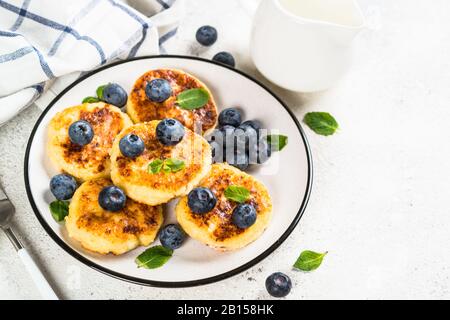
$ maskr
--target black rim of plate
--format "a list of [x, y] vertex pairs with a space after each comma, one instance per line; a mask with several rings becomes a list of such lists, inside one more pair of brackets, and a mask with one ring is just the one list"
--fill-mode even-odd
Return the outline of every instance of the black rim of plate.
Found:
[[[241, 71], [223, 64], [197, 57], [177, 55], [158, 55], [154, 56], [144, 56], [112, 63], [97, 69], [81, 77], [59, 93], [42, 113], [34, 127], [29, 138], [25, 155], [24, 168], [24, 176], [27, 195], [33, 210], [40, 223], [53, 240], [68, 253], [73, 257], [88, 266], [98, 271], [115, 278], [137, 284], [149, 286], [173, 288], [190, 287], [214, 283], [236, 275], [252, 267], [267, 257], [283, 243], [296, 227], [304, 212], [310, 197], [312, 186], [312, 160], [311, 151], [305, 134], [298, 120], [294, 114], [280, 98], [267, 87], [259, 81]], [[267, 249], [255, 258], [239, 267], [224, 273], [215, 276], [197, 280], [185, 281], [157, 281], [138, 278], [110, 270], [93, 262], [73, 249], [56, 234], [47, 223], [39, 211], [33, 198], [29, 182], [29, 159], [31, 147], [36, 132], [46, 114], [58, 100], [76, 85], [94, 74], [115, 66], [133, 61], [147, 59], [162, 59], [160, 58], [195, 60], [217, 65], [235, 72], [257, 84], [273, 96], [287, 111], [296, 125], [301, 135], [307, 156], [308, 166], [308, 178], [304, 198], [296, 216], [290, 225], [280, 238]]]

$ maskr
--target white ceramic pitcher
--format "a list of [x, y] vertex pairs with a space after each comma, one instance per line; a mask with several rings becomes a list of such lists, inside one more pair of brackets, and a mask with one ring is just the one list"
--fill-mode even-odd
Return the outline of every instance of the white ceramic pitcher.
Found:
[[365, 21], [359, 6], [354, 0], [261, 0], [261, 3], [255, 15], [251, 43], [251, 52], [255, 65], [264, 76], [279, 86], [290, 90], [302, 92], [312, 92], [328, 89], [340, 79], [350, 66], [353, 40], [360, 30], [364, 27]]

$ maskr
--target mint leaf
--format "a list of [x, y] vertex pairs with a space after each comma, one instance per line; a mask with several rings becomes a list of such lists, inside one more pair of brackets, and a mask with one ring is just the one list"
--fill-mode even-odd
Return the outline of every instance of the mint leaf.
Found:
[[171, 169], [169, 170], [174, 173], [179, 171], [185, 168], [185, 164], [184, 161], [176, 159], [170, 158], [172, 159], [167, 159], [164, 161], [164, 165]]
[[157, 159], [153, 161], [149, 164], [148, 171], [154, 174], [158, 174], [161, 170], [165, 173], [177, 172], [185, 168], [185, 164], [184, 161], [172, 158], [170, 159], [164, 159], [166, 160]]
[[95, 103], [100, 101], [101, 100], [96, 97], [92, 97], [91, 96], [84, 98], [82, 101], [82, 103]]
[[294, 265], [294, 268], [304, 271], [312, 271], [317, 269], [321, 264], [323, 260], [323, 259], [328, 252], [322, 253], [318, 253], [311, 251], [307, 250], [302, 252], [297, 260]]
[[245, 202], [250, 196], [250, 191], [247, 189], [243, 187], [231, 185], [226, 188], [224, 193], [225, 197], [236, 202], [241, 203]]
[[96, 92], [98, 99], [102, 100], [104, 99], [103, 96], [103, 91], [106, 86], [107, 85], [101, 85], [103, 86], [99, 86], [96, 91]]
[[68, 215], [69, 211], [69, 201], [56, 200], [56, 201], [51, 202], [49, 207], [52, 215], [55, 220], [55, 221], [59, 222], [64, 220], [64, 218]]
[[166, 248], [162, 246], [155, 246], [146, 250], [135, 259], [135, 261], [139, 268], [141, 267], [149, 269], [155, 269], [160, 267], [164, 265], [171, 257], [174, 251]]
[[268, 143], [271, 147], [271, 151], [280, 151], [287, 145], [288, 141], [288, 137], [284, 135], [268, 135], [266, 138], [266, 139]]
[[166, 174], [171, 172], [171, 168], [169, 166], [168, 167], [164, 161], [164, 163], [162, 169], [165, 174], [166, 172]]
[[339, 126], [337, 122], [332, 115], [326, 112], [311, 112], [306, 114], [303, 120], [306, 125], [312, 130], [316, 133], [322, 135], [327, 136], [331, 135], [335, 133]]
[[177, 103], [180, 108], [187, 110], [191, 110], [195, 109], [200, 108], [206, 105], [210, 99], [208, 91], [202, 88], [192, 89], [186, 90], [177, 95]]
[[163, 167], [163, 160], [159, 159], [156, 159], [150, 163], [148, 167], [148, 171], [154, 174], [156, 174], [160, 172], [162, 167]]

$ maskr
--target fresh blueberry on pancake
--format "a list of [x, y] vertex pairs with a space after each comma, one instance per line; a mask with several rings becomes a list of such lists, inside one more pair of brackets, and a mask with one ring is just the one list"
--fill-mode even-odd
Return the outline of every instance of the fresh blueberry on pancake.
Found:
[[[181, 135], [178, 129], [172, 132], [170, 128], [163, 132], [163, 136], [157, 134], [157, 128], [162, 121], [151, 121], [143, 123], [136, 124], [123, 130], [115, 139], [111, 153], [111, 177], [115, 185], [123, 189], [129, 198], [139, 202], [151, 205], [166, 203], [177, 197], [187, 195], [209, 172], [211, 165], [211, 149], [207, 141], [201, 136], [184, 127], [184, 133]], [[124, 156], [120, 150], [119, 144], [121, 139], [128, 134], [138, 135], [144, 143], [144, 151], [139, 156], [132, 158]], [[161, 143], [161, 137], [164, 137], [164, 143]], [[178, 141], [174, 146], [173, 141]]]
[[233, 56], [230, 53], [226, 52], [219, 52], [214, 56], [212, 60], [213, 60], [220, 63], [231, 66], [231, 67], [235, 67], [235, 60]]
[[160, 121], [156, 128], [156, 135], [158, 139], [163, 145], [168, 146], [173, 146], [179, 143], [183, 139], [185, 132], [184, 126], [178, 121], [174, 119], [165, 119]]
[[80, 146], [84, 146], [88, 144], [93, 140], [94, 134], [92, 127], [87, 121], [81, 120], [77, 121], [70, 125], [69, 130], [69, 137], [72, 143], [73, 143]]
[[127, 157], [131, 158], [135, 158], [143, 153], [145, 147], [144, 143], [140, 137], [136, 135], [132, 134], [128, 134], [121, 139], [119, 143], [119, 147], [122, 154]]
[[210, 46], [214, 44], [217, 40], [218, 36], [217, 30], [213, 27], [208, 25], [206, 25], [199, 28], [196, 33], [196, 38], [199, 43], [205, 46]]
[[229, 125], [234, 127], [238, 127], [241, 123], [242, 119], [241, 113], [235, 108], [228, 108], [224, 110], [219, 114], [219, 116], [218, 121], [221, 126]]
[[111, 83], [106, 85], [103, 89], [100, 99], [106, 102], [107, 103], [114, 105], [118, 107], [122, 107], [126, 105], [128, 97], [128, 96], [125, 90], [119, 85], [115, 83]]
[[[217, 122], [218, 113], [214, 98], [211, 92], [204, 83], [195, 77], [181, 70], [169, 69], [158, 69], [149, 71], [142, 75], [135, 83], [132, 90], [129, 95], [127, 106], [127, 112], [131, 119], [136, 123], [146, 122], [171, 118], [175, 119], [182, 123], [185, 127], [199, 134], [207, 134], [216, 126]], [[179, 100], [179, 96], [194, 89], [201, 90], [202, 100], [206, 102], [197, 107], [187, 107]]]
[[221, 164], [216, 163], [212, 165], [208, 175], [199, 183], [197, 189], [210, 191], [214, 196], [216, 200], [214, 207], [210, 210], [212, 206], [208, 200], [212, 199], [208, 191], [200, 195], [193, 193], [180, 199], [175, 210], [178, 223], [190, 237], [220, 251], [235, 250], [244, 247], [259, 238], [269, 224], [272, 214], [272, 203], [267, 188], [255, 178], [236, 168], [225, 163]]
[[199, 187], [194, 189], [189, 193], [188, 198], [188, 205], [192, 212], [198, 214], [202, 214], [206, 213], [210, 211], [216, 206], [217, 200], [215, 196], [210, 189], [206, 188]]
[[161, 229], [159, 236], [160, 241], [162, 246], [169, 249], [174, 250], [180, 248], [186, 238], [186, 235], [179, 225], [173, 224], [169, 224]]
[[233, 210], [232, 217], [233, 222], [238, 228], [245, 229], [249, 227], [255, 223], [257, 218], [256, 209], [252, 206], [254, 205], [243, 203], [245, 204], [240, 204]]
[[[65, 224], [70, 238], [80, 242], [83, 247], [89, 250], [102, 254], [112, 253], [118, 255], [125, 253], [139, 246], [147, 246], [154, 241], [163, 222], [162, 206], [151, 206], [137, 202], [127, 197], [124, 207], [118, 211], [111, 211], [112, 208], [107, 205], [107, 209], [102, 208], [99, 201], [100, 195], [104, 189], [113, 185], [111, 180], [102, 178], [84, 182], [76, 191], [69, 206], [69, 213], [65, 220]], [[122, 197], [113, 194], [114, 202]]]
[[65, 109], [54, 116], [50, 122], [48, 129], [47, 140], [47, 155], [58, 171], [69, 174], [81, 182], [93, 179], [110, 177], [110, 153], [113, 142], [116, 136], [125, 128], [133, 124], [127, 114], [122, 112], [118, 107], [100, 102], [95, 103], [86, 103]]
[[166, 101], [172, 94], [172, 90], [170, 84], [167, 80], [163, 79], [155, 79], [153, 80], [148, 82], [145, 88], [145, 92], [147, 96], [151, 101], [160, 103]]
[[77, 182], [74, 177], [67, 174], [59, 174], [51, 178], [50, 185], [50, 190], [57, 200], [67, 200], [71, 199], [78, 186]]
[[108, 211], [115, 212], [122, 210], [126, 204], [126, 196], [122, 189], [115, 186], [106, 186], [100, 193], [98, 198], [99, 204], [103, 209]]

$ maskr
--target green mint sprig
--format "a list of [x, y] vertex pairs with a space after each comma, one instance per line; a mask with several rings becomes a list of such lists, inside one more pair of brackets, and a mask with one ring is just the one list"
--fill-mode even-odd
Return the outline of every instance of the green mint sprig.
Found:
[[271, 148], [271, 151], [280, 151], [287, 145], [288, 141], [288, 137], [285, 135], [268, 135], [266, 138], [267, 141]]
[[182, 92], [178, 94], [176, 104], [181, 108], [187, 110], [192, 110], [200, 108], [206, 105], [210, 98], [208, 91], [202, 88], [196, 88], [194, 89], [189, 89]]
[[160, 267], [164, 265], [172, 256], [173, 250], [166, 248], [162, 246], [155, 246], [146, 250], [142, 253], [135, 259], [135, 263], [137, 264], [138, 268], [155, 269]]
[[315, 270], [321, 265], [324, 258], [327, 254], [329, 252], [322, 253], [318, 253], [311, 251], [307, 250], [302, 252], [297, 260], [294, 265], [294, 268], [299, 269], [297, 270], [307, 271], [307, 272]]
[[250, 195], [250, 191], [244, 187], [232, 185], [226, 188], [224, 194], [226, 198], [239, 203], [243, 203], [249, 199]]
[[339, 127], [338, 123], [332, 115], [326, 112], [308, 112], [304, 117], [303, 122], [308, 125], [308, 127], [316, 133], [320, 135], [327, 136], [334, 134]]
[[103, 91], [107, 84], [106, 85], [102, 85], [97, 88], [96, 91], [96, 96], [89, 96], [83, 99], [82, 102], [83, 103], [94, 103], [99, 102], [103, 100]]
[[51, 202], [49, 206], [52, 216], [55, 220], [55, 221], [59, 222], [63, 221], [66, 216], [68, 215], [69, 211], [69, 201], [56, 200], [52, 202]]
[[162, 171], [165, 173], [174, 173], [180, 171], [185, 168], [185, 164], [184, 161], [178, 159], [170, 158], [171, 159], [160, 160], [162, 159], [157, 159], [151, 162], [148, 167], [148, 172], [150, 172], [154, 174], [160, 173]]
[[94, 103], [102, 101], [96, 97], [89, 96], [89, 97], [84, 98], [82, 101], [82, 103]]

